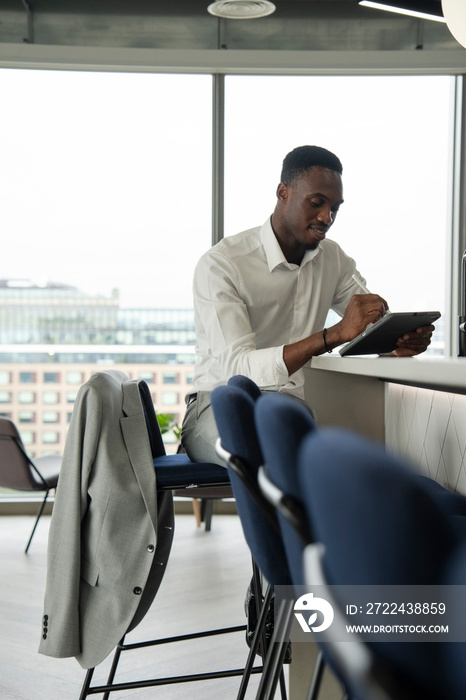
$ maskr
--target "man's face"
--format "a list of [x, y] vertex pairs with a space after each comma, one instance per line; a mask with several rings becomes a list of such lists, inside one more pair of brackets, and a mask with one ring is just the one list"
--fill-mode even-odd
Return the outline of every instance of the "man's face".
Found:
[[337, 172], [318, 166], [314, 166], [294, 181], [292, 185], [279, 184], [277, 194], [281, 207], [281, 219], [283, 225], [281, 235], [286, 237], [289, 244], [298, 245], [307, 249], [315, 249], [325, 237], [328, 230], [334, 222], [339, 208], [343, 201], [343, 192], [341, 176]]

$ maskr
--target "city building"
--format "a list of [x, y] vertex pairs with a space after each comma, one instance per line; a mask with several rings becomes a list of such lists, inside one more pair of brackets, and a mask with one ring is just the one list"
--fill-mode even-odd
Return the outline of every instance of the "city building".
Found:
[[[0, 280], [0, 415], [11, 419], [17, 425], [26, 448], [32, 457], [53, 453], [62, 453], [75, 399], [79, 388], [98, 369], [110, 368], [123, 371], [132, 379], [143, 379], [148, 383], [157, 412], [173, 415], [175, 423], [181, 424], [184, 413], [184, 397], [192, 383], [195, 339], [193, 311], [189, 309], [120, 309], [118, 289], [108, 297], [87, 294], [71, 286], [50, 283], [43, 286], [27, 280]], [[171, 432], [164, 436], [168, 450], [176, 448], [176, 436]]]

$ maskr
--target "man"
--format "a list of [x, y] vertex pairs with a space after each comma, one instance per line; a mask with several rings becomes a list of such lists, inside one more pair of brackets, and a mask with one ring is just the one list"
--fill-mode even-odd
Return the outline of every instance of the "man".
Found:
[[[231, 376], [241, 374], [248, 376], [264, 391], [280, 391], [303, 400], [303, 366], [314, 356], [327, 352], [354, 338], [370, 324], [382, 317], [388, 308], [387, 302], [377, 294], [361, 294], [361, 287], [352, 277], [357, 274], [355, 262], [333, 241], [325, 238], [343, 201], [342, 162], [332, 153], [317, 146], [302, 146], [291, 151], [284, 160], [274, 213], [263, 225], [224, 239], [202, 256], [196, 268], [193, 287], [197, 348], [197, 359], [192, 393], [187, 397], [187, 410], [183, 425], [182, 442], [189, 456], [196, 461], [221, 462], [214, 451], [217, 431], [210, 403], [210, 393], [217, 386], [226, 383]], [[427, 350], [434, 327], [428, 326], [400, 337], [395, 354], [407, 358]], [[330, 308], [342, 316], [339, 322], [326, 329], [324, 325]]]

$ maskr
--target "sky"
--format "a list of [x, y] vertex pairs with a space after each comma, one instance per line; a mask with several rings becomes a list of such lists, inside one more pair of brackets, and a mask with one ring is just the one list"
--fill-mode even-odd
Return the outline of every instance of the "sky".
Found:
[[[211, 76], [0, 69], [0, 228], [8, 253], [0, 258], [0, 277], [62, 282], [92, 293], [109, 294], [118, 287], [123, 307], [191, 307], [191, 280], [196, 261], [211, 244]], [[448, 219], [451, 78], [445, 77], [320, 77], [226, 76], [225, 233], [229, 235], [263, 223], [273, 210], [283, 156], [295, 146], [311, 143], [331, 149], [342, 159], [345, 201], [330, 235], [355, 259], [370, 288], [388, 299], [392, 310], [442, 309]]]

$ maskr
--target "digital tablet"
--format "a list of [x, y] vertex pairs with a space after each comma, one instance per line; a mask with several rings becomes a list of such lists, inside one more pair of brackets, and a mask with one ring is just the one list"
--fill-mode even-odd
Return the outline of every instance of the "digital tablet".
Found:
[[429, 311], [425, 312], [400, 312], [388, 313], [378, 321], [370, 325], [354, 339], [340, 348], [339, 352], [341, 356], [390, 353], [397, 347], [396, 343], [399, 338], [406, 333], [413, 331], [422, 326], [428, 326], [440, 317], [441, 313], [437, 311]]

